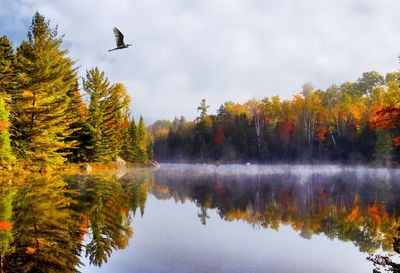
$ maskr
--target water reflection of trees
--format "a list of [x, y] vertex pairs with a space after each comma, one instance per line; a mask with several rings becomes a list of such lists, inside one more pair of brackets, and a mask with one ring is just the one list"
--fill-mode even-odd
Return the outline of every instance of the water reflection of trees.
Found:
[[15, 188], [16, 192], [12, 201], [13, 207], [13, 212], [10, 223], [13, 238], [9, 245], [12, 249], [10, 253], [5, 253], [4, 272], [74, 272], [75, 266], [79, 264], [80, 239], [79, 234], [80, 214], [70, 208], [74, 205], [74, 192], [67, 189], [65, 183], [62, 179], [58, 178], [49, 179], [35, 176], [26, 181], [23, 186]]
[[84, 176], [52, 177], [34, 176], [18, 182], [1, 184], [0, 192], [0, 272], [76, 272], [81, 262], [81, 255], [85, 255], [93, 265], [100, 266], [108, 259], [114, 250], [125, 248], [134, 231], [130, 228], [131, 215], [137, 213], [144, 214], [148, 190], [159, 199], [173, 199], [179, 202], [192, 201], [199, 207], [198, 213], [199, 221], [205, 225], [209, 219], [209, 210], [213, 209], [226, 221], [244, 221], [256, 227], [278, 229], [282, 225], [289, 225], [304, 238], [310, 238], [315, 234], [323, 234], [330, 238], [353, 242], [361, 251], [372, 252], [381, 247], [385, 250], [392, 250], [393, 238], [398, 238], [399, 214], [400, 202], [398, 198], [400, 192], [399, 177], [380, 178], [372, 175], [359, 176], [355, 173], [349, 172], [329, 176], [311, 175], [306, 182], [291, 174], [245, 175], [222, 175], [210, 172], [197, 175], [193, 170], [161, 169], [153, 175], [146, 171], [129, 173], [119, 178], [115, 176]]
[[266, 228], [279, 229], [280, 225], [289, 225], [304, 238], [310, 238], [314, 234], [324, 234], [331, 239], [336, 238], [343, 241], [352, 241], [362, 252], [372, 252], [381, 247], [385, 250], [392, 250], [392, 241], [399, 223], [398, 217], [400, 205], [398, 197], [400, 192], [400, 186], [398, 178], [389, 179], [371, 175], [360, 175], [350, 172], [327, 176], [319, 174], [311, 175], [306, 182], [301, 182], [298, 177], [292, 174], [248, 175], [221, 175], [211, 172], [198, 175], [191, 170], [180, 171], [176, 170], [160, 169], [155, 176], [156, 183], [152, 185], [151, 192], [158, 198], [165, 199], [172, 198], [178, 201], [192, 200], [200, 209], [198, 215], [202, 223], [206, 225], [207, 209], [216, 209], [221, 218], [227, 221], [242, 220], [254, 226]]
[[[373, 263], [374, 267], [373, 273], [391, 272], [396, 273], [400, 273], [400, 263], [397, 262], [393, 260], [393, 258], [394, 254], [390, 253], [384, 255], [378, 254], [370, 254], [368, 258], [366, 259]], [[400, 254], [400, 228], [398, 228], [396, 237], [393, 238], [393, 248], [395, 253]]]
[[81, 254], [85, 254], [91, 263], [98, 266], [107, 261], [113, 250], [125, 248], [133, 232], [130, 223], [131, 219], [129, 211], [135, 211], [138, 206], [143, 213], [147, 190], [145, 181], [132, 178], [125, 178], [123, 183], [114, 176], [81, 176], [57, 177], [31, 176], [23, 181], [19, 181], [12, 186], [3, 186], [0, 190], [0, 272], [76, 272], [81, 262]]

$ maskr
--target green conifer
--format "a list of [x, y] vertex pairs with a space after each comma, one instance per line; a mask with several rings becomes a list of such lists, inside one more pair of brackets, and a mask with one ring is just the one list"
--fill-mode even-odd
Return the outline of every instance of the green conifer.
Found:
[[15, 82], [15, 78], [13, 66], [14, 56], [12, 46], [10, 41], [3, 35], [0, 39], [0, 94], [5, 94], [10, 95], [11, 91], [14, 86]]
[[110, 149], [103, 137], [103, 133], [106, 120], [105, 101], [110, 88], [110, 84], [104, 72], [101, 72], [97, 67], [86, 72], [86, 79], [83, 80], [83, 89], [90, 98], [90, 102], [88, 108], [88, 114], [87, 121], [84, 128], [86, 137], [86, 156], [88, 160], [96, 162], [109, 160], [110, 154]]
[[137, 132], [138, 136], [137, 147], [137, 161], [140, 162], [147, 162], [148, 160], [148, 153], [147, 155], [148, 147], [148, 143], [147, 132], [145, 124], [142, 116], [140, 116], [139, 125], [138, 123]]
[[17, 50], [15, 68], [18, 75], [16, 88], [12, 95], [13, 110], [15, 114], [13, 121], [13, 129], [16, 134], [14, 138], [14, 144], [19, 157], [24, 159], [28, 163], [28, 167], [41, 170], [62, 164], [65, 160], [65, 149], [73, 145], [66, 140], [71, 132], [69, 128], [71, 121], [65, 117], [68, 109], [70, 99], [68, 93], [76, 82], [76, 72], [73, 67], [74, 63], [67, 55], [67, 51], [60, 49], [62, 41], [57, 32], [57, 28], [52, 29], [49, 22], [37, 12], [32, 19], [32, 23], [27, 40], [23, 41]]
[[136, 161], [138, 150], [137, 151], [138, 137], [138, 129], [136, 125], [135, 120], [133, 117], [129, 123], [129, 124], [126, 147], [123, 152], [125, 161], [126, 160], [132, 162]]
[[106, 112], [103, 130], [103, 140], [109, 149], [109, 158], [113, 160], [114, 159], [121, 154], [121, 151], [124, 143], [123, 139], [123, 135], [125, 127], [127, 127], [126, 121], [129, 115], [129, 108], [130, 98], [127, 94], [125, 86], [121, 83], [117, 83], [110, 88], [108, 95], [105, 101], [105, 107]]

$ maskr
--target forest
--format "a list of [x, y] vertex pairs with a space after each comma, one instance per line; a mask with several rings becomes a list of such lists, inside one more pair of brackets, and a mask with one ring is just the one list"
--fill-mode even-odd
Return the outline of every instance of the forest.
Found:
[[[105, 74], [96, 67], [86, 71], [86, 77], [79, 81], [77, 64], [68, 57], [68, 51], [62, 48], [63, 36], [58, 34], [57, 27], [52, 28], [49, 21], [36, 12], [26, 38], [14, 51], [11, 41], [6, 36], [0, 37], [0, 169], [8, 170], [16, 166], [20, 169], [43, 172], [59, 168], [66, 162], [110, 162], [120, 157], [128, 162], [148, 162], [147, 132], [142, 116], [137, 125], [130, 112], [131, 100], [123, 83], [110, 83]], [[84, 102], [83, 95], [88, 99]]]
[[177, 162], [186, 161], [203, 162], [207, 161], [232, 162], [322, 161], [391, 163], [400, 160], [400, 101], [399, 72], [390, 72], [384, 76], [375, 71], [363, 73], [355, 82], [348, 82], [338, 85], [334, 84], [325, 90], [315, 89], [311, 83], [304, 84], [301, 91], [289, 100], [283, 100], [279, 96], [267, 97], [260, 100], [252, 99], [242, 104], [229, 101], [220, 106], [216, 114], [208, 114], [207, 110], [209, 106], [204, 98], [197, 109], [199, 116], [193, 121], [187, 121], [184, 117], [176, 118], [172, 121], [159, 120], [149, 127], [150, 138], [156, 160]]
[[59, 168], [65, 163], [98, 162], [110, 162], [120, 158], [130, 162], [144, 163], [153, 158], [160, 161], [213, 162], [241, 162], [320, 161], [393, 163], [400, 159], [400, 89], [399, 84], [400, 72], [389, 72], [384, 76], [375, 71], [365, 72], [355, 82], [346, 82], [339, 85], [334, 84], [325, 90], [315, 88], [309, 83], [304, 84], [301, 91], [294, 95], [292, 99], [282, 99], [278, 96], [266, 97], [260, 100], [252, 99], [244, 103], [225, 102], [215, 114], [209, 114], [206, 99], [202, 100], [197, 110], [199, 114], [195, 120], [187, 121], [183, 116], [172, 121], [162, 120], [157, 121], [147, 128], [142, 117], [137, 124], [131, 114], [131, 99], [123, 83], [111, 83], [103, 72], [96, 67], [86, 70], [86, 76], [80, 81], [77, 64], [68, 57], [68, 51], [62, 47], [63, 37], [41, 14], [35, 13], [26, 38], [14, 51], [12, 43], [6, 36], [0, 37], [0, 169], [9, 170], [16, 167], [26, 170], [43, 172]]

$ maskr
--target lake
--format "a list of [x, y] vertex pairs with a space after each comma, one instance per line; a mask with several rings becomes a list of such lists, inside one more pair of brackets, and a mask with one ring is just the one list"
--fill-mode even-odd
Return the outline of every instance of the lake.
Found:
[[159, 169], [128, 169], [113, 174], [93, 175], [31, 176], [22, 181], [3, 181], [0, 193], [0, 241], [1, 265], [4, 272], [73, 272], [77, 269], [83, 273], [96, 272], [158, 272], [272, 272], [298, 273], [323, 272], [372, 272], [374, 264], [366, 259], [370, 253], [393, 254], [393, 241], [398, 235], [400, 203], [400, 170], [357, 166], [323, 165], [221, 165], [163, 164]]

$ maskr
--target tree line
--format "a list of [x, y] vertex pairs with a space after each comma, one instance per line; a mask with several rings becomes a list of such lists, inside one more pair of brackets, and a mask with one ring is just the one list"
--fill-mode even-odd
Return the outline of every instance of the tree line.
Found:
[[188, 121], [183, 117], [172, 121], [162, 120], [156, 121], [149, 129], [155, 159], [167, 161], [180, 161], [178, 160], [241, 162], [253, 161], [258, 162], [312, 160], [366, 162], [392, 162], [400, 159], [400, 101], [399, 72], [391, 72], [383, 76], [375, 71], [363, 73], [355, 82], [348, 82], [338, 85], [332, 85], [325, 90], [315, 88], [309, 83], [304, 84], [301, 91], [288, 100], [282, 99], [278, 96], [266, 97], [260, 100], [253, 99], [241, 104], [229, 101], [220, 106], [216, 114], [207, 114], [208, 106], [204, 98], [198, 108], [199, 115], [194, 121]]
[[[68, 57], [68, 51], [62, 48], [63, 39], [44, 17], [37, 12], [33, 17], [31, 26], [26, 37], [14, 52], [11, 41], [5, 36], [0, 37], [0, 167], [8, 168], [16, 163], [23, 168], [39, 171], [44, 171], [50, 168], [57, 168], [65, 162], [105, 162], [114, 160], [119, 157], [131, 162], [144, 162], [148, 161], [147, 133], [143, 118], [136, 124], [129, 110], [131, 100], [123, 83], [111, 84], [103, 72], [96, 67], [86, 71], [86, 75], [80, 84], [78, 77], [76, 63]], [[80, 92], [80, 85], [89, 100], [85, 103]]]

